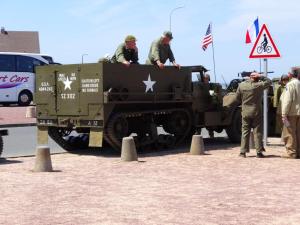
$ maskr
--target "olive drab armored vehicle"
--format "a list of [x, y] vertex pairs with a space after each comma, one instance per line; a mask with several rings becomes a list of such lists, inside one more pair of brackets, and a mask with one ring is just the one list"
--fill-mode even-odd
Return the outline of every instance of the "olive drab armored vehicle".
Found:
[[[208, 129], [220, 132], [225, 128], [232, 141], [240, 141], [240, 125], [237, 121], [233, 126], [232, 120], [240, 121], [240, 112], [238, 107], [232, 103], [223, 105], [221, 86], [213, 83], [207, 84], [201, 80], [206, 70], [203, 66], [193, 66], [183, 67], [179, 70], [168, 65], [163, 70], [151, 65], [131, 65], [128, 69], [121, 64], [115, 64], [104, 62], [90, 64], [54, 65], [36, 67], [36, 87], [35, 100], [37, 113], [38, 135], [38, 144], [44, 144], [48, 143], [48, 135], [62, 147], [69, 151], [75, 151], [82, 148], [88, 148], [101, 147], [105, 142], [116, 149], [120, 149], [122, 138], [130, 135], [134, 137], [137, 147], [142, 149], [149, 147], [171, 147], [180, 143], [194, 133], [204, 127]], [[197, 75], [198, 81], [192, 82], [192, 74]], [[160, 126], [164, 132], [158, 132]]]

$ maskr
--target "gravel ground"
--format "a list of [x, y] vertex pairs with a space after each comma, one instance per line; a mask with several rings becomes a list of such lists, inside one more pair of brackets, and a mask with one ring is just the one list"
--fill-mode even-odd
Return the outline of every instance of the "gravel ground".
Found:
[[246, 159], [237, 157], [239, 148], [225, 143], [206, 144], [207, 155], [201, 156], [192, 156], [187, 153], [187, 147], [178, 150], [144, 154], [139, 156], [139, 162], [121, 162], [119, 156], [99, 153], [86, 155], [66, 154], [52, 155], [52, 161], [55, 172], [47, 173], [34, 173], [29, 170], [33, 168], [35, 159], [31, 157], [17, 158], [9, 158], [0, 160], [1, 195], [0, 216], [0, 224], [44, 225], [57, 224], [123, 224], [137, 225], [142, 224], [189, 224], [248, 224], [300, 224], [300, 160], [284, 159], [279, 157], [285, 148], [278, 145], [278, 139], [271, 139], [272, 146], [267, 147], [266, 159], [257, 159], [253, 150]]

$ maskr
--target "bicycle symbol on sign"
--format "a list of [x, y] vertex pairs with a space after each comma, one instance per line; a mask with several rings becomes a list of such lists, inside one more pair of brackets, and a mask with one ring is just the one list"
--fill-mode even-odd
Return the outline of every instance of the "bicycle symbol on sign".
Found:
[[260, 54], [263, 52], [267, 52], [268, 53], [272, 52], [272, 47], [268, 45], [268, 40], [266, 34], [264, 34], [264, 39], [261, 43], [261, 45], [257, 47], [257, 53]]

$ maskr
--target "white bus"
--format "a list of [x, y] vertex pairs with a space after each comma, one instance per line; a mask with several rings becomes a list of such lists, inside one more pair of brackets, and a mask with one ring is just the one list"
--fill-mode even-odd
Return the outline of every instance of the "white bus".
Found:
[[0, 103], [5, 105], [9, 105], [11, 103], [17, 103], [22, 106], [25, 106], [30, 104], [33, 98], [33, 94], [35, 89], [35, 76], [34, 72], [35, 66], [39, 65], [52, 64], [53, 60], [51, 56], [41, 54], [29, 53], [7, 52], [0, 52]]

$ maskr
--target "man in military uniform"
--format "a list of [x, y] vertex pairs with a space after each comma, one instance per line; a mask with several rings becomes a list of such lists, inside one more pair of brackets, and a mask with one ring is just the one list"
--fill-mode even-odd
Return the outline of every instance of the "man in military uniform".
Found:
[[173, 38], [172, 33], [169, 31], [165, 31], [162, 36], [158, 39], [152, 42], [146, 63], [147, 64], [151, 64], [156, 65], [161, 69], [163, 69], [165, 64], [168, 59], [175, 67], [180, 68], [180, 65], [175, 62], [175, 59], [172, 51], [170, 47], [170, 43]]
[[242, 107], [242, 129], [240, 157], [246, 157], [246, 154], [249, 150], [249, 143], [251, 128], [255, 129], [254, 130], [254, 138], [255, 146], [257, 153], [257, 157], [260, 158], [264, 157], [262, 151], [264, 151], [262, 137], [263, 137], [262, 122], [262, 98], [264, 89], [266, 89], [272, 84], [271, 80], [266, 77], [264, 77], [254, 71], [250, 76], [250, 79], [245, 81], [240, 84], [237, 90], [236, 96], [237, 100], [241, 103]]
[[276, 133], [281, 133], [282, 131], [283, 126], [282, 121], [282, 106], [281, 108], [282, 98], [286, 88], [286, 84], [288, 83], [289, 79], [288, 75], [285, 75], [285, 74], [281, 76], [279, 83], [279, 85], [274, 93], [273, 106], [274, 107], [276, 108]]
[[283, 128], [283, 134], [282, 136], [285, 143], [287, 154], [281, 157], [288, 158], [300, 158], [300, 82], [297, 78], [299, 72], [295, 71], [292, 75], [294, 77], [287, 83], [285, 92], [282, 99], [282, 120], [284, 125]]
[[125, 38], [125, 42], [119, 45], [115, 53], [111, 59], [111, 62], [114, 63], [122, 63], [129, 68], [130, 64], [138, 64], [138, 49], [136, 46], [136, 39], [133, 35], [129, 35]]
[[205, 73], [203, 77], [203, 82], [207, 84], [211, 83], [210, 82], [210, 75], [207, 73]]

